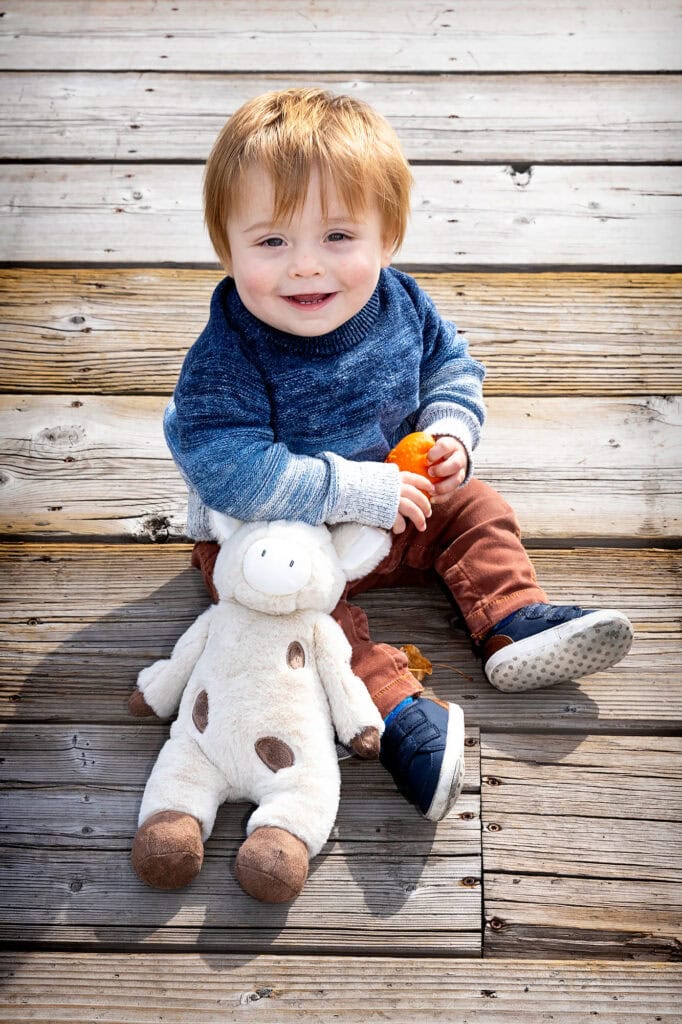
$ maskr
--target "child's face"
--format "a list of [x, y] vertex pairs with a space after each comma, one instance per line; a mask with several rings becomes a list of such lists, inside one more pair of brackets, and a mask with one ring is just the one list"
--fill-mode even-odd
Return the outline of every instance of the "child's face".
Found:
[[295, 335], [311, 337], [334, 331], [365, 306], [376, 288], [381, 268], [390, 265], [393, 250], [382, 238], [380, 215], [375, 204], [370, 204], [358, 221], [351, 220], [331, 181], [327, 182], [328, 220], [322, 217], [319, 172], [312, 172], [304, 205], [289, 223], [271, 224], [275, 190], [266, 172], [254, 167], [247, 174], [244, 203], [226, 225], [232, 260], [228, 271], [235, 281], [239, 297], [252, 314], [271, 326]]

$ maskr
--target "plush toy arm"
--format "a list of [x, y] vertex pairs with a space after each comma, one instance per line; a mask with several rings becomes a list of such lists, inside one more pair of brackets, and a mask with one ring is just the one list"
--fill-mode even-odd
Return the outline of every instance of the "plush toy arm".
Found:
[[177, 709], [183, 692], [195, 665], [204, 650], [208, 635], [210, 621], [217, 606], [212, 605], [183, 633], [174, 646], [170, 659], [159, 660], [141, 671], [138, 676], [137, 685], [147, 707], [161, 717], [168, 717]]
[[[314, 641], [317, 668], [328, 698], [333, 722], [340, 741], [344, 744], [353, 746], [357, 753], [363, 754], [365, 743], [359, 738], [366, 729], [377, 729], [377, 740], [384, 731], [384, 723], [363, 682], [351, 669], [351, 647], [340, 626], [329, 616], [319, 616], [315, 624]], [[353, 739], [359, 739], [359, 744], [352, 744]], [[378, 745], [374, 756], [378, 756]]]

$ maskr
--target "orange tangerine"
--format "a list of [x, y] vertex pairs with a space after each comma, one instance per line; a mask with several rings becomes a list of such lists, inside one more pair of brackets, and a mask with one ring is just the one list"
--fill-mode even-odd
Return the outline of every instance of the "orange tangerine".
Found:
[[385, 461], [397, 464], [400, 470], [419, 474], [428, 478], [428, 469], [427, 454], [436, 442], [433, 436], [425, 432], [414, 432], [403, 438], [388, 454]]

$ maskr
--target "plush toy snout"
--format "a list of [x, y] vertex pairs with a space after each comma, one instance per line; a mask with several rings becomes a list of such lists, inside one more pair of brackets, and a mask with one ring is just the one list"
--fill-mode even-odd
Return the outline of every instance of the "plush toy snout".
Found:
[[257, 592], [269, 596], [280, 596], [296, 594], [306, 586], [312, 575], [312, 565], [310, 556], [303, 546], [288, 539], [273, 537], [264, 537], [252, 544], [245, 553], [242, 566], [242, 572], [247, 583]]

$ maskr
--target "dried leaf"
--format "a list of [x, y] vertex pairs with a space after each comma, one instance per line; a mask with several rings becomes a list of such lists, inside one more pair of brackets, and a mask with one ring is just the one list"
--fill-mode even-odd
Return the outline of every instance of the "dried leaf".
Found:
[[418, 681], [422, 682], [425, 676], [432, 674], [432, 664], [421, 652], [418, 647], [412, 644], [407, 644], [400, 647], [400, 650], [406, 654], [408, 659], [408, 668]]

